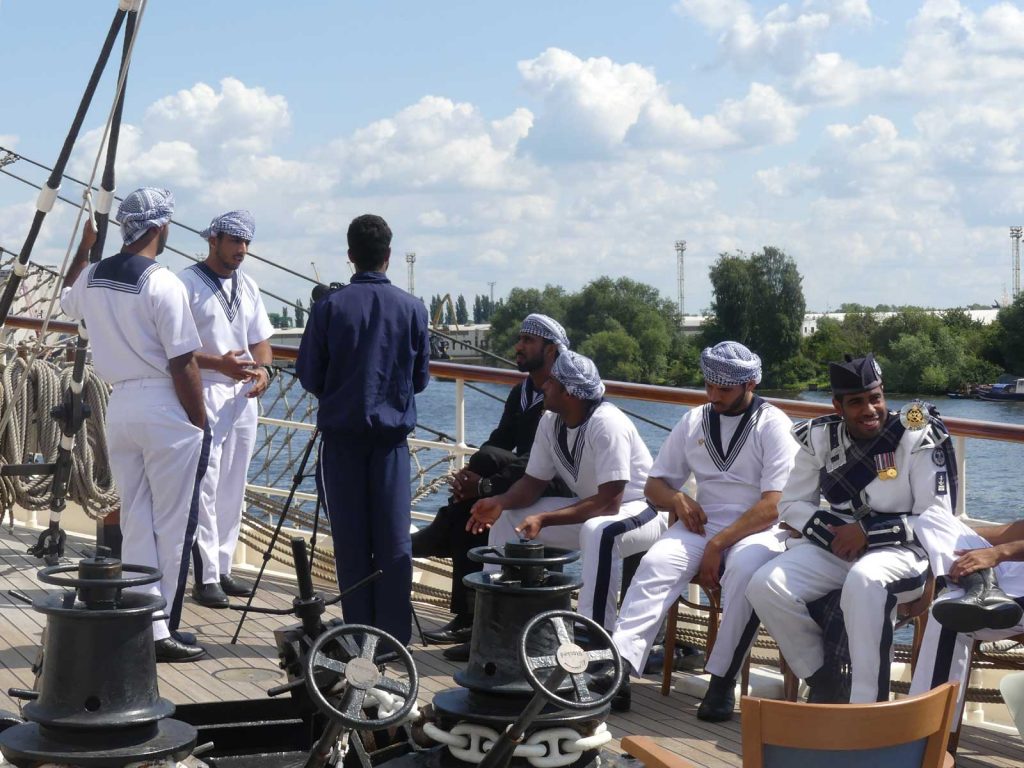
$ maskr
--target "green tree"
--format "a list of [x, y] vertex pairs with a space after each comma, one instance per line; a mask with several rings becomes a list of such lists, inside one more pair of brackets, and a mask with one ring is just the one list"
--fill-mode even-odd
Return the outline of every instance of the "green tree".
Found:
[[564, 309], [566, 301], [566, 295], [563, 287], [547, 285], [543, 290], [514, 288], [506, 299], [497, 306], [491, 316], [490, 349], [501, 355], [510, 353], [517, 339], [522, 321], [528, 314], [536, 312], [542, 313], [557, 319], [564, 318]]
[[772, 388], [796, 384], [794, 362], [801, 352], [802, 327], [806, 306], [802, 290], [802, 280], [794, 260], [782, 250], [772, 246], [766, 246], [757, 254], [722, 254], [709, 271], [714, 297], [711, 309], [712, 318], [705, 326], [703, 334], [707, 344], [729, 339], [744, 343], [760, 355], [764, 364], [764, 384]]
[[997, 315], [998, 330], [996, 336], [996, 345], [998, 357], [998, 361], [1005, 370], [1016, 375], [1024, 372], [1024, 293], [1020, 293], [1010, 305], [1000, 309]]
[[460, 294], [455, 303], [456, 322], [461, 325], [469, 324], [469, 314], [466, 301], [464, 295]]
[[644, 368], [640, 344], [637, 340], [620, 327], [615, 329], [601, 331], [590, 336], [578, 347], [580, 353], [593, 359], [603, 378], [624, 381], [637, 381], [641, 379]]

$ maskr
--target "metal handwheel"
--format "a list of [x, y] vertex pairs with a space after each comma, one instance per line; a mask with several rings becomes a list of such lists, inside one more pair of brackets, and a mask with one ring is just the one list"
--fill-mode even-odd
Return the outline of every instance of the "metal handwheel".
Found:
[[[329, 718], [345, 726], [359, 730], [375, 730], [389, 727], [402, 721], [415, 705], [418, 691], [418, 674], [411, 655], [405, 646], [392, 636], [376, 628], [364, 625], [344, 625], [320, 635], [305, 658], [305, 684], [310, 696], [318, 708]], [[367, 694], [372, 688], [405, 699], [402, 706], [383, 717], [372, 718], [365, 715], [363, 705]], [[395, 660], [408, 677], [407, 681], [391, 677], [379, 668], [373, 659], [381, 652], [393, 652], [398, 656]], [[328, 672], [331, 688], [338, 682], [345, 683], [336, 706], [319, 686], [329, 687], [322, 680]]]
[[[573, 710], [591, 709], [607, 704], [619, 689], [624, 675], [624, 667], [620, 656], [609, 635], [597, 622], [567, 610], [554, 610], [539, 614], [526, 624], [519, 639], [519, 656], [523, 671], [531, 687], [540, 695], [557, 706]], [[530, 656], [528, 650], [531, 640], [536, 640], [543, 624], [549, 624], [555, 632], [560, 644], [553, 655]], [[595, 697], [588, 684], [588, 671], [595, 663], [600, 665], [595, 671], [612, 671], [612, 683], [605, 693]], [[570, 628], [575, 624], [586, 626], [591, 642], [598, 642], [598, 649], [585, 650], [574, 642]], [[572, 680], [574, 698], [566, 698], [558, 694], [557, 686], [567, 676]], [[549, 674], [544, 681], [538, 673], [545, 670], [560, 671], [564, 674]]]

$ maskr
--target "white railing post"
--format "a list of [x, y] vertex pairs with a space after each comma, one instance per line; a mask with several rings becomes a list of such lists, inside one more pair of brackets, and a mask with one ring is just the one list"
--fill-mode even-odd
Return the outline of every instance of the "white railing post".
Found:
[[965, 515], [966, 507], [966, 437], [958, 434], [955, 438], [955, 448], [957, 465], [958, 481], [958, 493], [955, 513], [957, 517], [961, 517]]
[[457, 446], [460, 450], [456, 453], [455, 464], [457, 469], [462, 469], [465, 465], [465, 454], [463, 451], [467, 446], [465, 440], [465, 381], [462, 377], [455, 380], [455, 435]]

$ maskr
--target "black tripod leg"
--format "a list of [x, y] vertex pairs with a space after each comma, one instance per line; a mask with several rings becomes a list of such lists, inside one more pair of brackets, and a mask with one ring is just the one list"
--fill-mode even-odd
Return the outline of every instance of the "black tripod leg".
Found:
[[307, 445], [304, 450], [298, 470], [293, 478], [293, 482], [270, 541], [263, 555], [262, 563], [232, 639], [230, 644], [236, 644], [242, 628], [250, 610], [258, 588], [266, 568], [271, 558], [271, 555], [299, 486], [304, 478], [304, 472], [310, 455], [319, 435], [319, 429], [314, 429]]

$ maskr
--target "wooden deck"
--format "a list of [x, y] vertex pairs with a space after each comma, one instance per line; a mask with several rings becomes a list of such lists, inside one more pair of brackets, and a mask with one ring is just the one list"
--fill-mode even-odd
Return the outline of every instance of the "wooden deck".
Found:
[[[291, 622], [288, 617], [249, 615], [237, 645], [229, 644], [240, 614], [233, 611], [205, 609], [186, 599], [183, 627], [196, 632], [210, 655], [196, 664], [158, 664], [161, 694], [177, 704], [262, 698], [268, 688], [283, 681], [272, 637], [274, 627]], [[626, 734], [647, 734], [656, 737], [662, 745], [704, 768], [741, 766], [739, 720], [724, 724], [705, 724], [695, 718], [698, 699], [675, 690], [667, 697], [661, 697], [657, 681], [649, 679], [634, 684], [632, 712], [611, 716], [608, 724], [616, 740], [611, 746], [617, 748], [619, 739]], [[0, 587], [4, 596], [0, 601], [0, 709], [18, 711], [18, 702], [7, 695], [8, 687], [32, 688], [33, 682], [31, 667], [36, 655], [44, 617], [6, 595], [9, 588], [31, 596], [40, 594], [41, 586], [34, 578], [40, 562], [24, 553], [37, 535], [21, 527], [10, 533], [5, 528], [0, 534]], [[967, 724], [963, 731], [957, 765], [966, 768], [1016, 768], [1024, 763], [1024, 745], [1018, 737]], [[457, 666], [444, 659], [436, 646], [413, 645], [413, 655], [421, 677], [420, 702], [427, 703], [433, 693], [454, 686], [451, 675]], [[278, 608], [290, 606], [295, 584], [285, 579], [266, 578], [254, 604]], [[417, 611], [424, 628], [442, 625], [449, 617], [435, 607], [417, 604]], [[75, 559], [89, 542], [69, 536], [68, 556]], [[328, 615], [339, 615], [334, 607]]]

